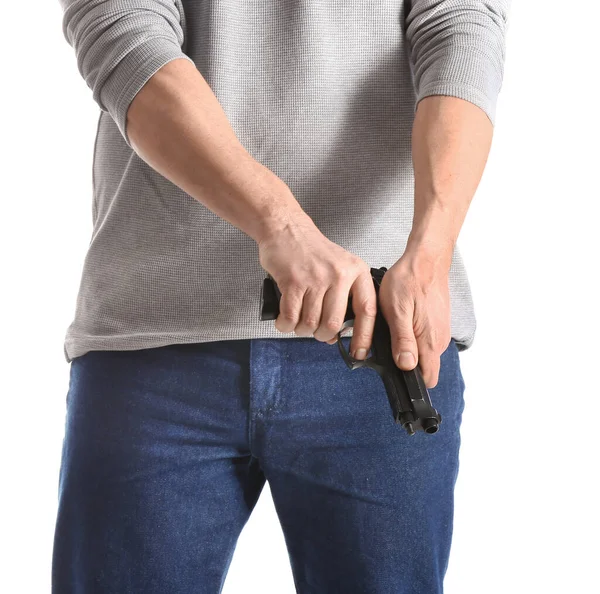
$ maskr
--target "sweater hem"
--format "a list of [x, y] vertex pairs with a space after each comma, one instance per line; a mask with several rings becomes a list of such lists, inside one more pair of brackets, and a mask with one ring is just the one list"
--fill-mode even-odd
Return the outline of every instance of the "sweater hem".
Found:
[[[185, 344], [237, 340], [260, 339], [286, 339], [307, 338], [298, 336], [294, 332], [284, 333], [274, 330], [278, 333], [273, 335], [273, 329], [266, 328], [265, 333], [257, 336], [255, 332], [249, 333], [241, 332], [237, 334], [225, 333], [221, 336], [213, 334], [209, 336], [205, 334], [188, 335], [175, 333], [142, 334], [138, 333], [107, 336], [69, 337], [64, 341], [63, 349], [66, 362], [71, 363], [74, 359], [83, 355], [92, 350], [109, 351], [125, 351], [149, 349], [178, 344]], [[452, 337], [455, 341], [459, 351], [464, 351], [470, 348], [474, 341], [474, 332], [464, 337]], [[342, 337], [347, 339], [353, 335], [352, 326], [344, 330]]]
[[[242, 333], [235, 335], [228, 333], [220, 337], [214, 334], [210, 336], [202, 334], [192, 335], [187, 335], [179, 333], [168, 333], [146, 334], [135, 333], [106, 336], [68, 337], [64, 342], [63, 348], [66, 361], [68, 363], [92, 350], [111, 351], [121, 350], [126, 351], [147, 349], [177, 344], [183, 344], [224, 341], [229, 340], [245, 340], [255, 338], [301, 338], [292, 333], [280, 333], [279, 337], [268, 333], [257, 337], [255, 333], [248, 334]], [[344, 337], [348, 335], [345, 330]]]

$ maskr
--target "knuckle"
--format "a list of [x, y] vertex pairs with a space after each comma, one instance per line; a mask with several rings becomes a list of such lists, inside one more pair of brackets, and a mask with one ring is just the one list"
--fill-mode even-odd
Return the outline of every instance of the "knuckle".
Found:
[[286, 322], [294, 322], [297, 318], [296, 312], [294, 310], [288, 309], [290, 310], [280, 311], [280, 315], [283, 321]]
[[299, 280], [299, 276], [297, 271], [292, 269], [293, 270], [289, 270], [285, 275], [284, 274], [278, 284], [281, 290], [290, 290], [290, 288], [297, 284]]
[[327, 284], [328, 284], [328, 276], [324, 270], [320, 269], [311, 273], [310, 278], [310, 284], [307, 290], [315, 291]]
[[289, 278], [282, 288], [282, 292], [286, 293], [293, 297], [301, 295], [304, 291], [302, 280], [299, 277], [296, 276]]
[[316, 329], [318, 326], [320, 320], [314, 315], [310, 314], [304, 317], [303, 316], [302, 322], [305, 327], [312, 329]]
[[361, 258], [355, 254], [351, 253], [349, 259], [349, 263], [351, 267], [357, 270], [362, 270], [366, 269], [370, 270], [365, 261]]
[[280, 311], [286, 315], [292, 314], [296, 314], [299, 310], [302, 302], [299, 295], [286, 292], [285, 295], [285, 299], [280, 300]]
[[377, 311], [376, 303], [370, 299], [362, 299], [358, 304], [358, 311], [364, 316], [372, 318], [376, 317]]
[[415, 342], [412, 338], [404, 336], [397, 336], [395, 342], [396, 347], [400, 349], [410, 349], [414, 346]]
[[333, 283], [338, 284], [345, 282], [347, 275], [345, 271], [342, 267], [335, 265], [332, 271], [332, 277]]
[[327, 320], [323, 325], [326, 330], [333, 331], [337, 332], [341, 327], [342, 326], [342, 322], [337, 318], [332, 317]]
[[361, 258], [357, 256], [355, 256], [353, 261], [354, 261], [355, 266], [358, 268], [361, 273], [367, 273], [369, 277], [370, 280], [371, 278], [371, 268], [369, 264], [364, 260]]
[[280, 316], [282, 320], [289, 321], [295, 321], [298, 319], [300, 311], [299, 310], [298, 304], [286, 302], [286, 304], [282, 307], [280, 307]]

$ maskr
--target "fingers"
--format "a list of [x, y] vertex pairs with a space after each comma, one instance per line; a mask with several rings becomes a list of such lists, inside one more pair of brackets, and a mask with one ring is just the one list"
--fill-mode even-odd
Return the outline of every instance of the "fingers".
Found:
[[323, 308], [323, 302], [324, 292], [310, 288], [305, 292], [302, 304], [302, 311], [297, 325], [294, 330], [297, 335], [303, 337], [310, 337], [316, 332], [320, 325]]
[[437, 385], [439, 378], [441, 355], [446, 349], [450, 342], [450, 334], [441, 334], [437, 331], [437, 327], [428, 324], [422, 332], [420, 332], [416, 338], [418, 347], [420, 370], [427, 388], [432, 388]]
[[370, 270], [369, 272], [359, 276], [351, 288], [352, 300], [352, 306], [355, 317], [350, 348], [350, 353], [355, 359], [365, 360], [371, 345], [374, 329], [377, 310], [377, 296]]
[[304, 291], [299, 288], [291, 287], [282, 292], [279, 306], [280, 312], [275, 322], [275, 326], [277, 330], [284, 333], [288, 333], [294, 331], [299, 322], [302, 309]]
[[[337, 336], [342, 327], [348, 304], [348, 295], [352, 295], [352, 306], [355, 318], [349, 354], [360, 361], [367, 358], [372, 341], [377, 311], [377, 297], [370, 270], [357, 277], [348, 290], [348, 283], [341, 277], [325, 291], [313, 288], [304, 289], [301, 284], [290, 285], [282, 292], [279, 315], [274, 325], [281, 332], [296, 332], [297, 336], [309, 337], [314, 335], [315, 339], [333, 345], [338, 340]], [[427, 307], [415, 304], [415, 297], [411, 291], [401, 295], [399, 290], [390, 292], [386, 287], [386, 294], [394, 294], [395, 300], [386, 299], [383, 312], [390, 329], [392, 351], [394, 360], [399, 368], [408, 371], [413, 369], [418, 365], [427, 389], [437, 386], [440, 369], [440, 357], [450, 342], [449, 323], [443, 323], [434, 316], [426, 315]], [[448, 328], [448, 335], [441, 333], [444, 328]]]
[[433, 388], [438, 382], [440, 367], [440, 355], [433, 349], [420, 344], [419, 349], [419, 366], [425, 384], [427, 388]]
[[[338, 340], [337, 336], [342, 327], [348, 304], [348, 295], [352, 295], [352, 306], [355, 318], [349, 354], [360, 361], [367, 358], [372, 341], [377, 311], [377, 296], [370, 269], [356, 277], [353, 284], [348, 288], [348, 280], [341, 275], [325, 290], [325, 284], [315, 287], [304, 288], [301, 283], [291, 284], [282, 291], [279, 315], [274, 325], [281, 332], [296, 332], [297, 336], [309, 337], [314, 335], [315, 339], [333, 345]], [[382, 305], [384, 317], [389, 324], [394, 361], [400, 369], [410, 371], [418, 365], [427, 389], [437, 386], [440, 369], [440, 357], [450, 342], [449, 323], [445, 323], [436, 316], [426, 315], [429, 310], [424, 299], [418, 302], [413, 292], [407, 290], [404, 282], [404, 293], [397, 287], [393, 290], [394, 285], [379, 288], [387, 295]], [[447, 327], [447, 336], [441, 332]]]
[[324, 296], [323, 301], [322, 317], [318, 328], [313, 335], [317, 340], [334, 344], [337, 339], [337, 334], [341, 329], [348, 306], [348, 298], [349, 290], [346, 284], [339, 283], [328, 289]]
[[280, 302], [280, 314], [275, 323], [276, 328], [284, 333], [294, 331], [298, 336], [305, 337], [314, 336], [317, 340], [335, 343], [337, 335], [341, 328], [347, 308], [348, 298], [348, 288], [344, 289], [339, 283], [335, 288], [331, 288], [324, 293], [310, 288], [302, 294], [300, 290], [288, 290], [283, 292]]
[[312, 272], [312, 286], [301, 278], [279, 284], [281, 295], [279, 306], [280, 311], [275, 323], [276, 329], [282, 332], [295, 332], [298, 336], [307, 337], [313, 336], [319, 341], [335, 344], [338, 334], [341, 330], [348, 307], [349, 297], [351, 293], [355, 317], [353, 332], [353, 346], [355, 350], [361, 348], [365, 351], [360, 358], [365, 358], [371, 344], [376, 314], [376, 293], [369, 267], [357, 260], [345, 267], [339, 266], [331, 267], [319, 278]]

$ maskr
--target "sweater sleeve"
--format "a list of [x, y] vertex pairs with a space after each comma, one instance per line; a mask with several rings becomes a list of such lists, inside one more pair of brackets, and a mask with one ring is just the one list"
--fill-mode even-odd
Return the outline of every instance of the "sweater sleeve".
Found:
[[194, 63], [183, 51], [184, 44], [185, 18], [181, 0], [60, 0], [64, 12], [62, 21], [63, 33], [69, 44], [74, 48], [79, 72], [93, 92], [93, 97], [103, 111], [111, 115], [128, 145], [131, 146], [127, 135], [126, 124], [127, 110], [134, 97], [149, 79], [166, 63], [178, 58], [184, 58]]
[[450, 95], [467, 100], [481, 108], [494, 125], [495, 121], [497, 98], [502, 84], [505, 54], [505, 36], [510, 0], [410, 0], [406, 20], [406, 36], [410, 57], [410, 64], [416, 96], [415, 110], [420, 100], [431, 95]]

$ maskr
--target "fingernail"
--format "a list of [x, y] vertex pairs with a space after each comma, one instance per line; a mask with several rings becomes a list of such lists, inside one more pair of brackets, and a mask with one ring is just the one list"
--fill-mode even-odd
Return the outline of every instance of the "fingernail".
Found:
[[356, 352], [354, 358], [359, 359], [364, 359], [366, 356], [367, 352], [365, 348], [358, 348]]
[[401, 366], [413, 366], [415, 362], [415, 360], [414, 355], [410, 352], [401, 352], [399, 356], [398, 357], [398, 364]]

